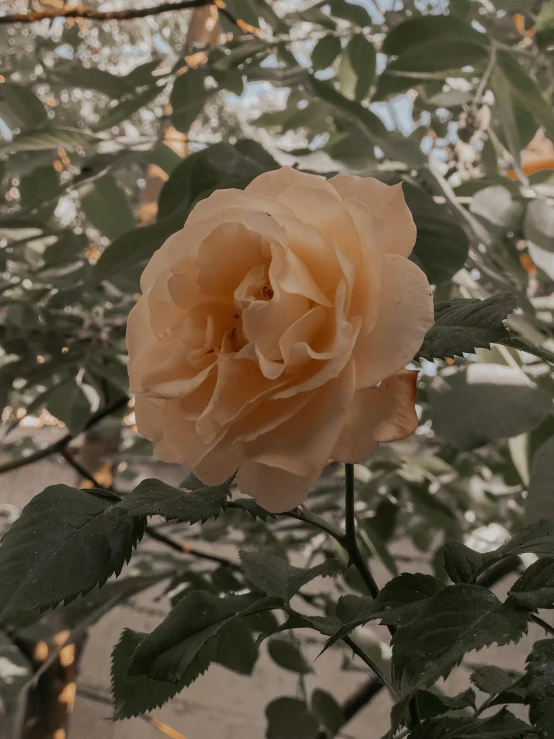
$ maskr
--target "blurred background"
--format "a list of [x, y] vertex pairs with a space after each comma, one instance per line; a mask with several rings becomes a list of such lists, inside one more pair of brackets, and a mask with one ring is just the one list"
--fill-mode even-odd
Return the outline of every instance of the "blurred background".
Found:
[[[111, 487], [124, 493], [149, 476], [178, 485], [186, 472], [153, 459], [151, 444], [137, 435], [126, 370], [125, 323], [139, 292], [139, 274], [154, 251], [181, 226], [195, 203], [219, 187], [245, 187], [256, 175], [284, 164], [327, 176], [341, 172], [378, 177], [388, 183], [401, 182], [419, 231], [413, 258], [427, 274], [438, 300], [461, 297], [483, 299], [505, 291], [517, 296], [517, 309], [507, 318], [513, 341], [442, 362], [421, 359], [418, 403], [421, 425], [412, 440], [380, 449], [370, 465], [356, 468], [363, 542], [381, 584], [400, 570], [444, 573], [437, 549], [450, 536], [484, 552], [501, 544], [526, 521], [554, 516], [553, 318], [554, 304], [554, 3], [550, 0], [326, 0], [241, 0], [177, 3], [169, 11], [152, 0], [112, 1], [0, 0], [0, 527], [5, 531], [25, 504], [48, 484]], [[184, 587], [211, 587], [227, 578], [241, 544], [279, 542], [302, 563], [327, 543], [291, 520], [264, 522], [230, 514], [201, 528], [161, 525], [117, 583], [33, 621], [0, 631], [0, 735], [3, 739], [126, 738], [257, 739], [266, 735], [265, 704], [283, 692], [295, 695], [319, 685], [340, 722], [322, 721], [322, 735], [377, 739], [387, 730], [388, 699], [347, 650], [338, 646], [313, 663], [321, 643], [297, 644], [301, 662], [276, 648], [243, 665], [228, 658], [157, 712], [111, 724], [109, 654], [124, 625], [147, 632], [166, 614], [168, 601]], [[323, 515], [341, 522], [341, 471], [331, 463], [308, 504]], [[529, 642], [497, 655], [471, 655], [473, 665], [491, 660], [504, 667], [521, 668]], [[385, 664], [390, 653], [384, 632], [364, 627], [358, 637]], [[497, 588], [506, 590], [521, 562], [492, 573]], [[456, 691], [468, 681], [464, 665], [450, 679]], [[297, 738], [291, 726], [274, 730], [270, 739]], [[178, 573], [169, 584], [161, 577], [170, 565]], [[323, 580], [313, 592], [340, 586]]]

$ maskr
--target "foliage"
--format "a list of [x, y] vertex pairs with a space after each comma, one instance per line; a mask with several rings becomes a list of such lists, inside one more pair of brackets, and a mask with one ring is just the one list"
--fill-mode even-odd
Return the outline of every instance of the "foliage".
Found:
[[[73, 449], [83, 431], [115, 429], [121, 440], [114, 456], [115, 491], [53, 485], [38, 493], [4, 535], [0, 549], [0, 661], [13, 672], [0, 675], [0, 712], [9, 712], [34, 670], [18, 645], [54, 617], [73, 634], [128, 597], [165, 578], [169, 614], [150, 634], [124, 630], [112, 658], [113, 718], [124, 719], [157, 709], [216, 663], [240, 675], [251, 675], [262, 650], [277, 668], [296, 674], [302, 687], [296, 696], [276, 696], [265, 709], [268, 739], [335, 737], [352, 715], [348, 706], [317, 686], [318, 662], [311, 662], [306, 646], [341, 651], [344, 670], [362, 670], [392, 693], [391, 739], [406, 730], [413, 739], [554, 736], [553, 664], [554, 549], [553, 508], [554, 220], [553, 6], [551, 0], [363, 3], [335, 0], [298, 9], [294, 3], [228, 0], [214, 37], [182, 41], [195, 11], [173, 11], [129, 23], [82, 21], [1, 24], [0, 142], [0, 397], [5, 431], [2, 473], [57, 453], [92, 480], [97, 472], [76, 463]], [[237, 494], [233, 480], [212, 489], [189, 477], [179, 489], [155, 479], [142, 480], [141, 464], [151, 462], [151, 445], [137, 436], [128, 395], [124, 330], [145, 263], [169, 235], [180, 229], [195, 204], [219, 188], [244, 188], [254, 177], [286, 163], [327, 177], [341, 171], [401, 183], [419, 233], [412, 258], [425, 272], [434, 290], [435, 322], [416, 357], [420, 430], [410, 441], [378, 450], [369, 464], [355, 468], [357, 535], [361, 558], [351, 564], [353, 520], [346, 527], [342, 472], [330, 463], [305, 506], [278, 516]], [[476, 649], [515, 642], [538, 620], [549, 635], [533, 645], [523, 676], [470, 658], [472, 685], [455, 697], [439, 693], [436, 683]], [[496, 576], [529, 552], [537, 555], [500, 599], [489, 590]], [[23, 417], [66, 427], [67, 434], [45, 449], [25, 428]], [[393, 578], [369, 594], [367, 567], [378, 561]], [[423, 572], [402, 572], [399, 545], [414, 558], [425, 556]], [[388, 650], [374, 624], [390, 628], [392, 659], [382, 660]], [[506, 709], [517, 703], [529, 706], [528, 723]], [[145, 543], [148, 538], [169, 548], [161, 559]], [[141, 573], [119, 578], [130, 557]], [[222, 556], [219, 544], [228, 544], [234, 556]]]

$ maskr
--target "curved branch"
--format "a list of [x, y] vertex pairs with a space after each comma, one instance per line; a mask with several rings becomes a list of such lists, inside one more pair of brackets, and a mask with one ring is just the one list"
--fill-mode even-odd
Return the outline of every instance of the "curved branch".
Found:
[[28, 24], [38, 22], [45, 19], [64, 18], [75, 18], [98, 21], [114, 20], [123, 21], [136, 19], [168, 12], [191, 9], [213, 4], [218, 6], [218, 2], [211, 0], [181, 0], [177, 2], [166, 2], [152, 7], [110, 11], [101, 11], [84, 7], [52, 9], [19, 14], [10, 14], [0, 17], [0, 24], [24, 23]]
[[[0, 474], [6, 473], [28, 465], [57, 453], [60, 453], [76, 438], [77, 434], [68, 433], [57, 441], [44, 448], [37, 451], [25, 457], [13, 460], [0, 465]], [[116, 412], [126, 405], [129, 399], [126, 395], [110, 405], [96, 412], [91, 417], [84, 427], [83, 431], [90, 429], [102, 420]]]

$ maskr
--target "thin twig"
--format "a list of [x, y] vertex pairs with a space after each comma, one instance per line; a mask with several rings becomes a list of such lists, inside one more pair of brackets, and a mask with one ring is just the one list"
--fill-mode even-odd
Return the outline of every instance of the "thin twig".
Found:
[[356, 532], [356, 526], [354, 508], [355, 501], [354, 486], [354, 465], [350, 464], [345, 464], [345, 481], [346, 485], [345, 506], [346, 521], [344, 542], [343, 545], [349, 556], [352, 563], [357, 569], [372, 597], [376, 598], [379, 592], [379, 588], [359, 549]]
[[47, 19], [62, 18], [75, 18], [98, 21], [105, 21], [109, 20], [126, 21], [164, 13], [197, 8], [216, 3], [211, 0], [180, 0], [174, 3], [166, 2], [155, 6], [144, 8], [135, 8], [111, 11], [101, 11], [94, 9], [80, 7], [66, 8], [58, 8], [19, 14], [10, 14], [0, 17], [0, 24], [8, 24], [21, 23], [30, 24]]
[[554, 637], [554, 627], [549, 624], [540, 617], [533, 614], [529, 614], [529, 618], [535, 623], [545, 630], [545, 632]]
[[[62, 451], [75, 439], [78, 434], [68, 433], [60, 439], [52, 444], [25, 457], [13, 460], [0, 465], [0, 474], [6, 473], [28, 465]], [[126, 395], [110, 405], [100, 410], [93, 414], [82, 431], [87, 430], [96, 425], [105, 418], [115, 413], [126, 405], [129, 399]]]
[[381, 669], [364, 650], [360, 648], [350, 636], [345, 636], [343, 639], [344, 643], [372, 670], [376, 678], [390, 691], [393, 696], [398, 697], [398, 695], [394, 688], [390, 683], [384, 673]]
[[481, 79], [474, 98], [472, 102], [472, 108], [475, 113], [485, 93], [496, 63], [497, 51], [495, 43], [491, 41], [491, 45], [489, 61], [486, 69]]

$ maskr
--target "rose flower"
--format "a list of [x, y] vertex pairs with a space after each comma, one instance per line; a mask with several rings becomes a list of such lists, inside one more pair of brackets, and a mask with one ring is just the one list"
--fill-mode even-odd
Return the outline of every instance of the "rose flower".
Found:
[[194, 207], [183, 229], [170, 237], [152, 257], [141, 278], [142, 295], [129, 316], [127, 335], [131, 389], [136, 395], [136, 420], [139, 433], [155, 443], [155, 454], [163, 461], [185, 465], [208, 485], [220, 484], [237, 472], [237, 486], [271, 512], [282, 512], [302, 503], [330, 458], [349, 463], [364, 461], [379, 443], [405, 438], [418, 426], [415, 405], [417, 371], [402, 370], [417, 352], [434, 319], [431, 289], [424, 273], [409, 258], [417, 233], [400, 185], [388, 186], [374, 179], [345, 176], [324, 179], [285, 167], [258, 176], [245, 190], [218, 190]]

